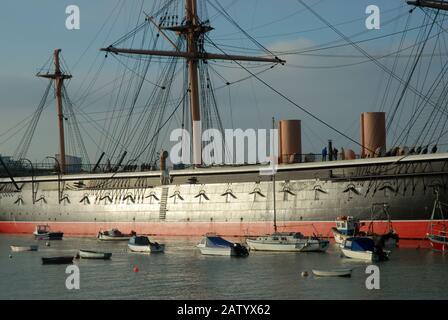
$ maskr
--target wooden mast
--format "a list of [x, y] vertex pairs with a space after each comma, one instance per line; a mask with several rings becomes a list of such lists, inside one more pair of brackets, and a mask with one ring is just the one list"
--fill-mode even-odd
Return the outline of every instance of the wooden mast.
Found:
[[251, 57], [247, 56], [207, 53], [199, 51], [199, 41], [202, 35], [214, 29], [209, 26], [201, 23], [198, 18], [197, 13], [197, 0], [185, 0], [185, 25], [165, 27], [161, 27], [161, 29], [172, 31], [185, 37], [187, 41], [187, 50], [184, 52], [178, 50], [174, 51], [152, 50], [129, 49], [117, 48], [110, 46], [106, 48], [102, 48], [99, 50], [116, 54], [123, 53], [129, 54], [174, 57], [181, 57], [186, 59], [188, 63], [188, 69], [190, 104], [192, 126], [193, 164], [198, 165], [202, 164], [202, 145], [201, 140], [202, 132], [200, 124], [201, 117], [200, 112], [200, 99], [198, 75], [198, 63], [199, 59], [206, 60], [250, 61], [255, 62], [280, 63], [284, 64], [286, 62], [278, 58]]
[[39, 77], [50, 79], [55, 81], [55, 89], [57, 109], [58, 117], [59, 137], [59, 141], [60, 167], [59, 169], [61, 174], [64, 174], [66, 170], [66, 160], [65, 145], [64, 124], [64, 120], [62, 98], [62, 92], [63, 84], [64, 80], [72, 78], [72, 76], [67, 74], [63, 74], [60, 67], [60, 55], [61, 49], [55, 49], [54, 52], [54, 58], [53, 56], [55, 70], [53, 74], [37, 74], [38, 78]]
[[[273, 202], [274, 220], [274, 232], [277, 233], [277, 219], [276, 200], [276, 173], [274, 169], [272, 173], [273, 189]], [[272, 129], [275, 130], [275, 119], [273, 116], [272, 121]], [[275, 143], [274, 141], [273, 143]]]
[[199, 97], [198, 74], [198, 56], [197, 58], [199, 33], [195, 32], [198, 26], [196, 0], [186, 0], [186, 25], [188, 28], [188, 32], [186, 36], [187, 40], [187, 51], [193, 56], [188, 61], [189, 86], [190, 92], [190, 102], [192, 126], [193, 156], [193, 164], [198, 165], [202, 164], [202, 151], [200, 119], [201, 120], [200, 114]]

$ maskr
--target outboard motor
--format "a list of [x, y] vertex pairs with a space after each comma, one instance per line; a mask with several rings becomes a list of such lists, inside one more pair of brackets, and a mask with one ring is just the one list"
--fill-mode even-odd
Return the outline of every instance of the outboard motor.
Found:
[[383, 250], [384, 249], [380, 246], [375, 245], [374, 250], [377, 254], [379, 259], [379, 261], [387, 261], [389, 259], [387, 253]]
[[239, 256], [244, 257], [249, 255], [249, 252], [247, 248], [239, 243], [235, 243], [234, 245], [234, 249], [238, 257]]

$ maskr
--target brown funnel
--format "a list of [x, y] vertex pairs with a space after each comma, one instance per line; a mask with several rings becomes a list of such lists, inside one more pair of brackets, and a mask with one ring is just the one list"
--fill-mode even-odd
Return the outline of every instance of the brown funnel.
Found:
[[360, 125], [361, 131], [361, 158], [372, 157], [376, 157], [380, 155], [384, 151], [386, 147], [386, 135], [385, 116], [385, 112], [365, 112], [361, 114], [361, 121]]
[[293, 163], [302, 161], [301, 156], [302, 152], [301, 131], [301, 120], [281, 120], [279, 123], [280, 154], [280, 163]]

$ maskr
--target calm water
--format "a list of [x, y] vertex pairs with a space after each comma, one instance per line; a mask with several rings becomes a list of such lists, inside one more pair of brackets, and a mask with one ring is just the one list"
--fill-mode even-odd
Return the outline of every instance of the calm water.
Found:
[[[52, 241], [50, 247], [45, 247], [45, 241], [36, 241], [30, 236], [0, 235], [0, 299], [393, 299], [448, 299], [448, 256], [433, 252], [429, 249], [401, 248], [394, 250], [390, 261], [378, 264], [381, 272], [381, 290], [367, 290], [365, 286], [367, 264], [341, 258], [337, 247], [333, 244], [327, 253], [270, 253], [252, 252], [248, 258], [211, 257], [201, 256], [195, 246], [197, 238], [156, 238], [167, 245], [165, 254], [155, 255], [132, 254], [126, 252], [126, 243], [107, 243], [85, 238], [67, 238], [62, 241]], [[41, 265], [41, 256], [74, 255], [79, 248], [112, 252], [112, 261], [77, 261], [81, 274], [81, 289], [69, 291], [65, 287], [65, 266]], [[316, 278], [311, 275], [307, 278], [300, 277], [301, 271], [317, 268], [349, 267], [354, 268], [352, 278]], [[11, 253], [9, 245], [27, 245], [40, 244], [39, 252]], [[134, 265], [140, 269], [138, 273], [133, 272]]]

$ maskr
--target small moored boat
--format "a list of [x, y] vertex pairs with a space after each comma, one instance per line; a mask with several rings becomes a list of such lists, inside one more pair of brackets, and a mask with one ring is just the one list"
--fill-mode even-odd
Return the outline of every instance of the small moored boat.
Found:
[[38, 225], [33, 233], [36, 239], [39, 240], [62, 240], [63, 236], [64, 233], [60, 231], [55, 232], [50, 229], [49, 225]]
[[352, 269], [339, 269], [321, 270], [317, 270], [313, 269], [312, 271], [315, 276], [324, 277], [351, 277], [352, 271]]
[[[350, 237], [368, 237], [374, 240], [375, 244], [384, 248], [394, 248], [398, 246], [399, 236], [392, 227], [390, 216], [387, 211], [387, 204], [381, 204], [387, 221], [387, 230], [383, 233], [374, 232], [374, 227], [375, 221], [373, 212], [375, 211], [372, 208], [372, 219], [367, 228], [367, 232], [359, 230], [365, 225], [365, 222], [361, 222], [352, 216], [341, 216], [336, 219], [336, 227], [332, 228], [333, 235], [336, 243], [341, 244]], [[373, 207], [377, 205], [376, 203]]]
[[132, 230], [130, 234], [124, 234], [120, 231], [116, 228], [106, 231], [102, 231], [98, 232], [97, 238], [102, 241], [128, 241], [133, 236], [137, 234], [133, 231]]
[[112, 254], [112, 253], [101, 252], [86, 250], [79, 250], [78, 254], [77, 254], [76, 258], [89, 259], [107, 260], [111, 258]]
[[61, 256], [59, 257], [42, 257], [42, 264], [46, 265], [51, 264], [72, 264], [73, 262], [74, 257], [72, 256]]
[[428, 232], [427, 236], [430, 242], [432, 249], [435, 251], [447, 252], [448, 250], [448, 235], [447, 233], [443, 231], [439, 231], [439, 234], [429, 234]]
[[28, 246], [10, 246], [12, 252], [23, 252], [34, 251], [38, 251], [38, 246], [36, 245], [32, 245]]
[[448, 252], [448, 231], [446, 225], [446, 221], [444, 212], [444, 208], [448, 208], [448, 204], [441, 203], [437, 192], [437, 197], [435, 202], [433, 208], [430, 220], [431, 220], [429, 231], [427, 234], [429, 240], [432, 248], [435, 251]]
[[336, 227], [332, 227], [333, 235], [336, 243], [340, 244], [349, 237], [353, 237], [359, 235], [360, 221], [352, 216], [341, 216], [336, 218]]
[[250, 255], [246, 247], [238, 243], [233, 243], [228, 241], [223, 238], [213, 234], [207, 234], [197, 246], [200, 250], [203, 255], [233, 256], [237, 256], [241, 257]]
[[128, 244], [128, 248], [133, 252], [146, 253], [163, 253], [165, 248], [165, 244], [160, 244], [156, 242], [151, 242], [148, 237], [144, 236], [135, 236], [131, 237]]
[[388, 260], [388, 256], [389, 252], [383, 250], [381, 246], [375, 245], [374, 240], [368, 237], [353, 237], [345, 240], [341, 245], [341, 249], [344, 256], [348, 258], [367, 261], [374, 262], [380, 261], [384, 261]]
[[275, 233], [255, 238], [247, 238], [246, 242], [251, 250], [266, 251], [291, 252], [325, 252], [329, 246], [329, 240], [324, 240], [316, 236], [310, 237], [305, 237], [301, 232], [278, 232], [277, 225], [276, 197], [275, 186], [276, 186], [275, 173], [271, 175], [272, 177], [273, 216], [273, 222], [274, 232]]
[[[374, 241], [375, 245], [380, 246], [384, 248], [392, 249], [397, 247], [399, 242], [399, 236], [394, 229], [392, 225], [392, 221], [389, 212], [389, 204], [385, 203], [372, 204], [371, 215], [371, 221], [368, 226], [368, 229], [365, 236], [372, 238]], [[387, 220], [387, 229], [379, 232], [375, 231], [374, 230], [375, 221], [381, 220]], [[375, 214], [375, 207], [380, 207], [381, 209], [379, 213]]]

